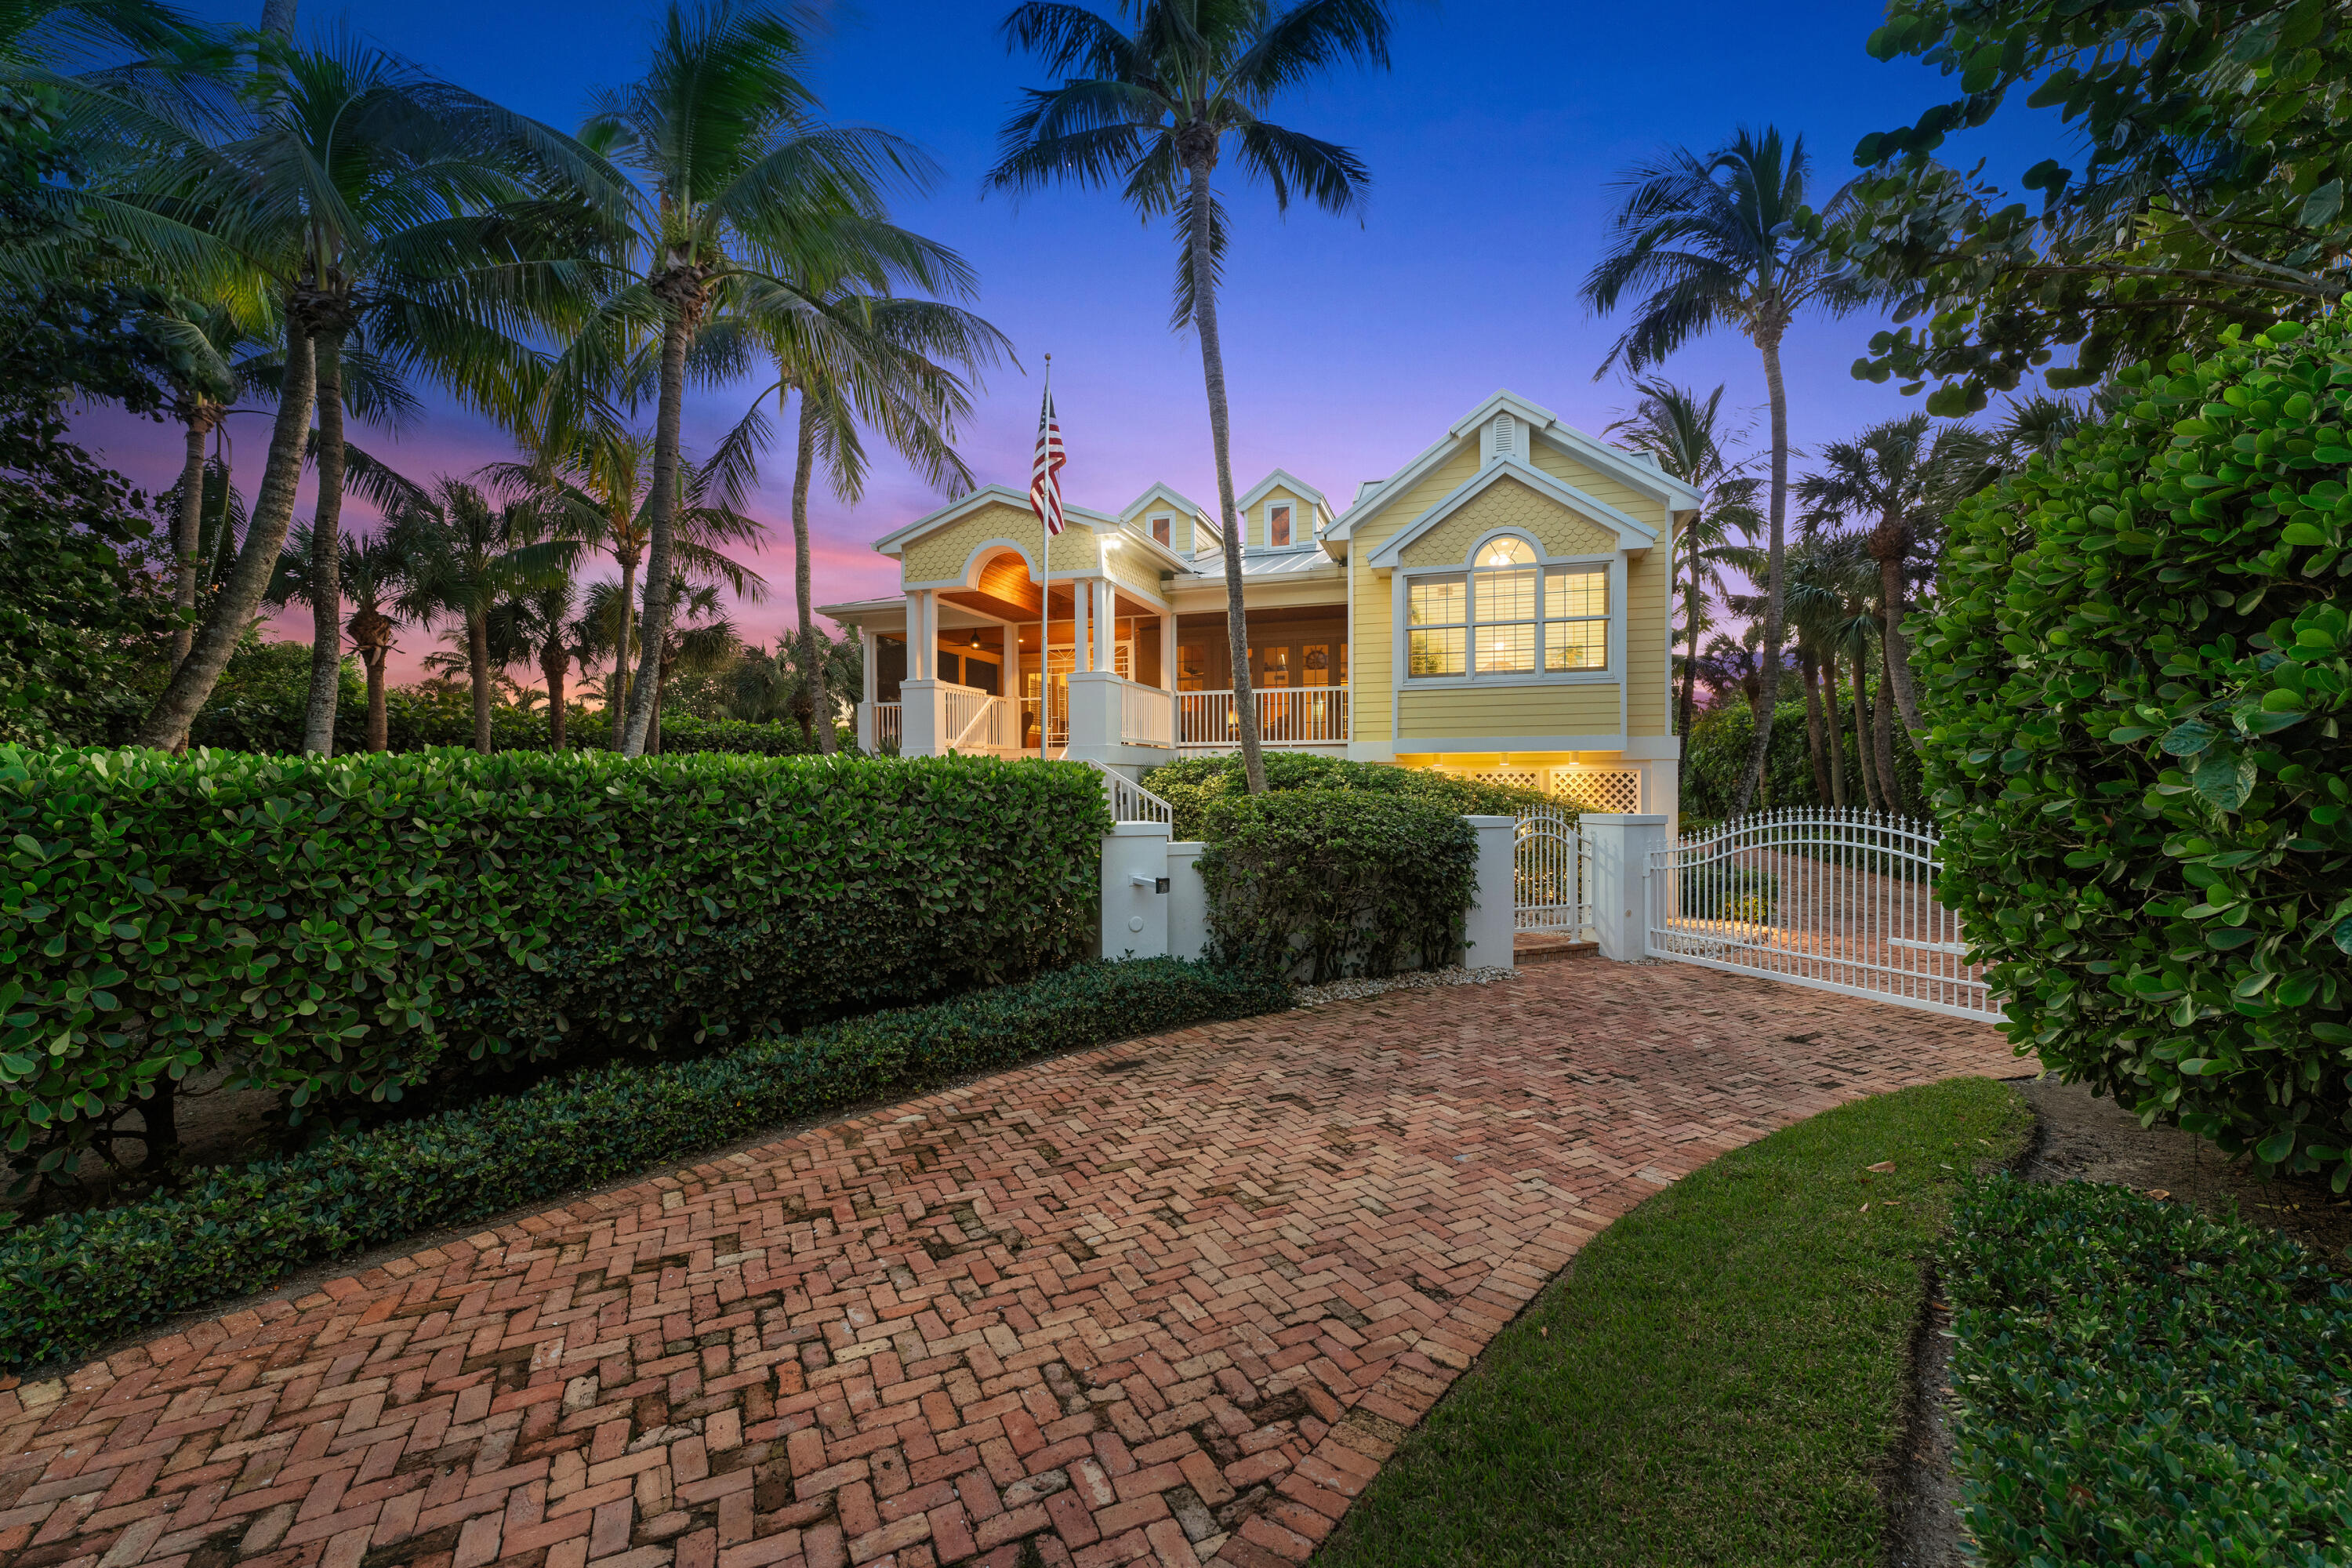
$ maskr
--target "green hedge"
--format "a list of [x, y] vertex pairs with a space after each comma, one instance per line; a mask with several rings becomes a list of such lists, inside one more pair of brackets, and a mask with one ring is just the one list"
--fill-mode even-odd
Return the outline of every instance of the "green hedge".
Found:
[[1095, 776], [1083, 766], [979, 760], [772, 760], [698, 754], [630, 761], [602, 753], [296, 758], [0, 749], [0, 809], [10, 873], [0, 918], [0, 1124], [18, 1157], [42, 1140], [52, 1153], [160, 1082], [217, 1064], [302, 1106], [320, 1097], [393, 1099], [457, 1062], [744, 1039], [852, 1011], [916, 1001], [1067, 963], [1092, 946], [1100, 837], [1109, 822]]
[[[1290, 973], [1297, 968], [1311, 984], [1349, 975], [1387, 975], [1411, 964], [1431, 969], [1453, 963], [1463, 950], [1467, 911], [1476, 890], [1476, 832], [1448, 805], [1402, 795], [1309, 789], [1214, 799], [1204, 813], [1207, 847], [1197, 864], [1209, 899], [1211, 950], [1226, 962]], [[1509, 963], [1508, 952], [1471, 955], [1479, 963]]]
[[[308, 645], [268, 644], [247, 657], [244, 680], [228, 679], [191, 726], [191, 745], [268, 754], [298, 754], [301, 750], [309, 658]], [[404, 753], [439, 747], [471, 748], [474, 735], [471, 697], [465, 689], [395, 687], [386, 692], [387, 750]], [[669, 710], [661, 719], [664, 753], [707, 752], [770, 756], [810, 755], [816, 751], [796, 723], [706, 719]], [[499, 702], [491, 708], [493, 750], [550, 751], [551, 721], [544, 705], [528, 710]], [[366, 712], [363, 688], [348, 660], [337, 712], [336, 750], [347, 755], [366, 751]], [[89, 740], [112, 746], [125, 743], [152, 701], [152, 693], [123, 690], [104, 702], [101, 721]], [[609, 724], [604, 711], [574, 707], [567, 712], [567, 750], [610, 750]], [[299, 686], [276, 679], [280, 647], [300, 655]]]
[[2344, 1563], [2352, 1552], [2352, 1289], [2290, 1239], [2104, 1185], [2033, 1184], [2000, 1176], [1972, 1187], [1958, 1205], [1945, 1281], [1957, 1310], [1953, 1384], [1962, 1402], [1954, 1438], [1966, 1521], [1990, 1568], [2058, 1568], [2112, 1563], [2276, 1564], [2305, 1568]]
[[1160, 959], [1083, 965], [929, 1007], [875, 1015], [688, 1061], [604, 1066], [456, 1110], [363, 1132], [333, 1136], [301, 1152], [215, 1173], [185, 1191], [0, 1233], [0, 1365], [21, 1367], [77, 1354], [171, 1316], [268, 1286], [300, 1267], [688, 1158], [785, 1121], [934, 1086], [958, 1075], [1216, 1019], [1247, 1016], [1287, 1006], [1287, 988], [1267, 979]]
[[1940, 898], [1958, 912], [2007, 1008], [2009, 1034], [2072, 1081], [2087, 1081], [2137, 1116], [2178, 1123], [2270, 1166], [2329, 1171], [2342, 1191], [2352, 1173], [2352, 756], [2341, 727], [2352, 689], [2352, 621], [2344, 600], [2352, 559], [2352, 317], [2315, 331], [2282, 324], [2203, 361], [2118, 374], [2123, 405], [2111, 420], [1954, 510], [1935, 600], [1913, 623], [1928, 734], [1924, 746], [1944, 839]]
[[[1565, 804], [1537, 792], [1444, 774], [1435, 771], [1341, 759], [1318, 753], [1270, 751], [1264, 753], [1269, 793], [1312, 790], [1398, 795], [1431, 802], [1456, 814], [1515, 816], [1525, 805], [1542, 804], [1561, 806]], [[1143, 786], [1169, 800], [1174, 809], [1173, 836], [1180, 840], [1202, 838], [1207, 830], [1209, 807], [1214, 802], [1245, 793], [1245, 776], [1238, 755], [1186, 759], [1161, 766], [1143, 775]]]

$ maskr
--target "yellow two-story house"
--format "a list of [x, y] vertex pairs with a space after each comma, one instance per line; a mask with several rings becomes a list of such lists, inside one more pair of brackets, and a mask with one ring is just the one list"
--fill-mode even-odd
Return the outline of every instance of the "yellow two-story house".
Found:
[[[1677, 814], [1670, 699], [1673, 545], [1700, 497], [1647, 460], [1563, 424], [1545, 408], [1498, 392], [1390, 476], [1362, 484], [1341, 510], [1305, 479], [1278, 468], [1238, 499], [1249, 679], [1263, 744], [1503, 779], [1568, 796], [1588, 809]], [[858, 736], [868, 750], [1087, 757], [1132, 777], [1174, 757], [1235, 751], [1238, 716], [1227, 626], [1228, 595], [1217, 516], [1167, 485], [1157, 483], [1116, 513], [1066, 504], [1066, 530], [1048, 542], [1022, 489], [987, 485], [886, 535], [875, 547], [899, 564], [900, 595], [822, 609], [862, 636], [866, 658]]]

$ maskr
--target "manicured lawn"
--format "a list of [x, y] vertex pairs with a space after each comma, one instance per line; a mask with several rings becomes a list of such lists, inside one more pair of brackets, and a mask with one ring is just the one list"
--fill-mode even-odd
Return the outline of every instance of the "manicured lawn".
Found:
[[1857, 1102], [1812, 1119], [1716, 1161], [1609, 1227], [1488, 1351], [1399, 1450], [1317, 1560], [1319, 1568], [1400, 1564], [1876, 1564], [1884, 1525], [1878, 1476], [1896, 1437], [1906, 1351], [1923, 1290], [1922, 1264], [1944, 1227], [1959, 1173], [2020, 1149], [2031, 1121], [2021, 1098], [1990, 1079], [1966, 1079]]

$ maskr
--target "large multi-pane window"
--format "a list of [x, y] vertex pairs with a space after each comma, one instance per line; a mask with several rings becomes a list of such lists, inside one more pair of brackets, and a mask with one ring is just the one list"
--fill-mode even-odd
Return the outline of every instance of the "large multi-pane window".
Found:
[[1543, 568], [1526, 542], [1504, 537], [1483, 548], [1469, 573], [1412, 578], [1407, 589], [1408, 673], [1417, 678], [1600, 671], [1607, 668], [1608, 574], [1605, 565]]

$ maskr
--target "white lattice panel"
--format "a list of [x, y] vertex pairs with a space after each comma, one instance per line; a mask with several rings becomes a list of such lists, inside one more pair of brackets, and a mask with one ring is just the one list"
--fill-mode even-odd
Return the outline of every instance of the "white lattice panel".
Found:
[[1636, 813], [1642, 809], [1642, 774], [1635, 770], [1553, 769], [1551, 793], [1574, 804], [1580, 810], [1600, 813]]
[[1469, 772], [1467, 776], [1478, 782], [1501, 786], [1536, 791], [1541, 788], [1540, 774], [1534, 769], [1494, 768]]

